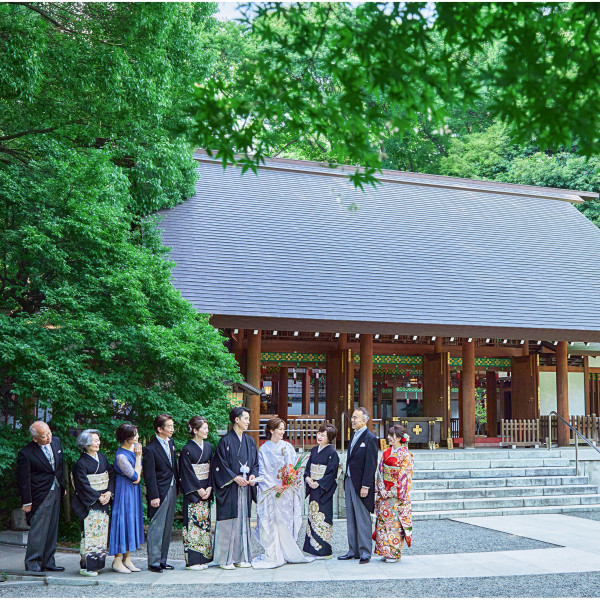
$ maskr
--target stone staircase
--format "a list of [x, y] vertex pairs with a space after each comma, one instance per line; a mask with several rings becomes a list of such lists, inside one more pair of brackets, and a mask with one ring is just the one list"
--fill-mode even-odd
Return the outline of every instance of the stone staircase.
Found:
[[575, 467], [560, 450], [534, 449], [509, 450], [505, 449], [483, 450], [458, 450], [414, 451], [415, 462], [411, 492], [413, 520], [520, 514], [572, 512], [600, 509], [600, 497], [597, 486], [589, 484], [588, 476], [577, 476]]

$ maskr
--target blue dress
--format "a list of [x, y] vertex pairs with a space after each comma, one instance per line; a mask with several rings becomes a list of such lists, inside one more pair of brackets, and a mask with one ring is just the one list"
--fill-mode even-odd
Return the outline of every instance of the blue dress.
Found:
[[114, 464], [116, 476], [115, 487], [115, 496], [112, 511], [110, 534], [109, 555], [122, 554], [129, 551], [136, 551], [144, 541], [144, 527], [141, 488], [140, 483], [132, 483], [139, 477], [134, 469], [135, 463], [135, 453], [120, 447], [117, 451]]

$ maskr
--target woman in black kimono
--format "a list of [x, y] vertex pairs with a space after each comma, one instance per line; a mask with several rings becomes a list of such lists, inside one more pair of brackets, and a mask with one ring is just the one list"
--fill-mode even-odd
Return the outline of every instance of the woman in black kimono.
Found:
[[212, 457], [212, 445], [206, 441], [209, 430], [208, 423], [203, 417], [195, 416], [187, 424], [188, 430], [193, 437], [182, 449], [179, 460], [179, 469], [180, 481], [183, 494], [183, 540], [186, 563], [186, 568], [192, 570], [202, 570], [207, 568], [212, 559], [210, 507], [212, 498], [212, 477], [210, 465]]
[[337, 487], [337, 477], [339, 465], [339, 457], [333, 445], [338, 431], [332, 424], [325, 424], [320, 427], [317, 437], [318, 446], [312, 448], [309, 459], [305, 468], [306, 496], [309, 496], [309, 510], [306, 534], [303, 550], [319, 559], [330, 559], [332, 555], [333, 513], [333, 496]]
[[80, 574], [86, 576], [97, 576], [100, 569], [104, 568], [107, 550], [109, 526], [109, 502], [114, 494], [115, 478], [114, 470], [104, 454], [99, 452], [100, 442], [99, 431], [92, 429], [88, 429], [80, 433], [77, 439], [77, 443], [82, 453], [73, 468], [72, 474], [75, 494], [71, 502], [71, 507], [80, 520], [81, 528], [81, 547]]

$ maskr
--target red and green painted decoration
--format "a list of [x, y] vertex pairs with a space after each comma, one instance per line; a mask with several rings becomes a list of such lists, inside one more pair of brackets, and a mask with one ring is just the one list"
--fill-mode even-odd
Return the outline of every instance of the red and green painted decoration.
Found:
[[[286, 353], [272, 353], [266, 352], [261, 354], [261, 361], [268, 364], [268, 372], [275, 372], [284, 363], [295, 363], [297, 367], [322, 367], [326, 362], [326, 353], [298, 353], [294, 352]], [[378, 366], [394, 366], [405, 368], [413, 373], [421, 373], [422, 356], [374, 355], [373, 360], [374, 373]], [[489, 358], [477, 357], [474, 362], [476, 367], [507, 369], [511, 369], [511, 358]], [[462, 357], [449, 357], [449, 367], [462, 368]], [[360, 364], [360, 353], [354, 353], [354, 364]], [[389, 370], [381, 370], [383, 374]]]

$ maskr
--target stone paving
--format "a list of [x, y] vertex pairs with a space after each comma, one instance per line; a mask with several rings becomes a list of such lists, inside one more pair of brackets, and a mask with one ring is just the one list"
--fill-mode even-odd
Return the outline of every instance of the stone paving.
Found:
[[[540, 514], [456, 519], [459, 523], [478, 528], [483, 537], [487, 530], [539, 541], [542, 547], [528, 549], [456, 553], [412, 554], [408, 550], [400, 563], [388, 564], [375, 559], [369, 564], [359, 566], [356, 561], [316, 561], [308, 565], [288, 565], [272, 570], [236, 569], [232, 571], [225, 571], [216, 567], [198, 572], [184, 570], [184, 561], [172, 560], [176, 570], [157, 574], [146, 571], [146, 560], [140, 556], [134, 560], [142, 570], [139, 574], [121, 575], [107, 569], [97, 578], [84, 578], [78, 575], [78, 555], [74, 553], [61, 553], [57, 562], [67, 568], [64, 574], [45, 576], [47, 585], [67, 586], [110, 585], [123, 586], [142, 585], [161, 586], [186, 585], [255, 584], [306, 582], [374, 581], [388, 580], [466, 578], [481, 578], [569, 573], [591, 573], [600, 571], [600, 522], [568, 515]], [[15, 573], [22, 569], [24, 548], [4, 546], [0, 548], [0, 570]], [[0, 593], [7, 590], [7, 584], [1, 584]]]

